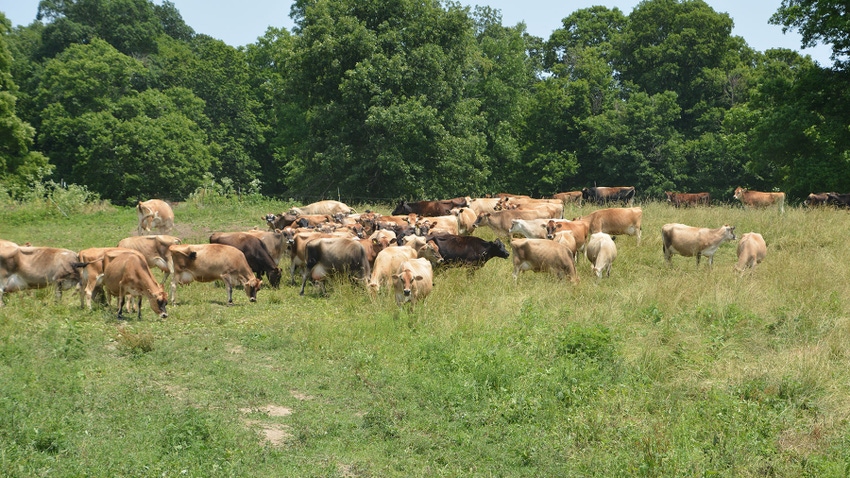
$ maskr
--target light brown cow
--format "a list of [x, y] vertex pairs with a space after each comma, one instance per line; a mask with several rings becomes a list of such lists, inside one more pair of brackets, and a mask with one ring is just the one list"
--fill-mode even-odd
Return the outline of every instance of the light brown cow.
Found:
[[551, 240], [559, 243], [565, 245], [569, 249], [573, 256], [574, 262], [577, 258], [578, 248], [576, 239], [572, 231], [565, 231], [557, 232]]
[[543, 218], [552, 218], [547, 212], [534, 209], [527, 210], [521, 209], [515, 209], [513, 210], [503, 210], [492, 212], [484, 212], [479, 214], [475, 224], [476, 227], [488, 226], [494, 231], [497, 236], [510, 237], [510, 230], [513, 225], [513, 220], [518, 219], [523, 219], [527, 220]]
[[[118, 247], [133, 249], [139, 251], [147, 260], [149, 267], [160, 269], [164, 274], [161, 284], [165, 285], [170, 275], [174, 272], [174, 268], [169, 247], [181, 243], [180, 239], [174, 236], [164, 235], [149, 235], [147, 236], [134, 236], [123, 239], [118, 243]], [[175, 301], [172, 295], [171, 302]]]
[[149, 232], [152, 230], [163, 233], [169, 233], [173, 229], [174, 223], [174, 216], [172, 208], [164, 201], [157, 199], [152, 199], [144, 202], [139, 201], [137, 207], [138, 223], [138, 234], [140, 235], [144, 232]]
[[615, 208], [601, 209], [575, 219], [588, 222], [590, 235], [597, 232], [605, 232], [611, 235], [620, 235], [624, 234], [631, 235], [636, 237], [636, 244], [640, 246], [641, 236], [642, 210], [639, 206], [630, 208]]
[[406, 261], [417, 258], [418, 254], [416, 250], [411, 247], [401, 246], [397, 247], [388, 247], [379, 252], [375, 260], [372, 268], [371, 275], [368, 285], [370, 291], [373, 295], [378, 293], [383, 284], [388, 283], [393, 274], [397, 272], [400, 265]]
[[400, 265], [397, 272], [392, 276], [395, 292], [396, 303], [399, 305], [410, 303], [412, 307], [417, 302], [422, 300], [430, 294], [433, 288], [433, 270], [431, 262], [424, 258], [406, 260]]
[[676, 223], [669, 223], [662, 226], [662, 236], [664, 257], [668, 264], [672, 265], [671, 256], [676, 253], [686, 257], [696, 256], [696, 263], [698, 267], [702, 255], [708, 257], [710, 268], [713, 264], [713, 255], [722, 243], [736, 239], [734, 232], [734, 226], [725, 225], [716, 229], [693, 227]]
[[55, 297], [57, 301], [61, 300], [62, 291], [78, 286], [80, 281], [79, 267], [81, 266], [76, 252], [61, 248], [19, 246], [13, 242], [5, 241], [0, 246], [0, 306], [4, 306], [3, 297], [5, 293], [37, 288], [52, 286], [56, 287]]
[[472, 234], [475, 228], [475, 223], [477, 219], [477, 215], [474, 210], [469, 207], [463, 207], [461, 208], [454, 208], [450, 211], [457, 218], [458, 226], [458, 234], [463, 235], [467, 235]]
[[141, 305], [142, 297], [146, 297], [149, 301], [152, 310], [162, 318], [167, 318], [166, 306], [167, 302], [167, 296], [162, 285], [155, 281], [144, 257], [135, 251], [126, 250], [112, 258], [103, 270], [102, 283], [105, 290], [110, 294], [118, 297], [118, 320], [123, 319], [123, 310], [126, 297], [138, 297], [137, 307], [139, 321], [141, 318]]
[[522, 209], [528, 210], [532, 209], [545, 211], [546, 217], [557, 218], [563, 218], [564, 204], [562, 200], [556, 199], [535, 199], [528, 197], [515, 197], [507, 196], [500, 198], [495, 210]]
[[691, 206], [693, 207], [701, 205], [707, 206], [710, 205], [710, 193], [706, 192], [690, 193], [682, 193], [666, 191], [665, 194], [669, 203], [676, 207], [687, 206]]
[[487, 198], [471, 198], [467, 197], [468, 207], [472, 209], [475, 213], [476, 217], [483, 212], [496, 212], [496, 207], [500, 199], [499, 197]]
[[733, 197], [738, 200], [746, 207], [761, 208], [768, 207], [775, 204], [778, 205], [780, 213], [784, 213], [785, 192], [769, 192], [751, 191], [741, 187], [737, 187], [734, 192]]
[[530, 270], [537, 272], [552, 272], [560, 279], [567, 275], [573, 283], [578, 282], [573, 255], [566, 245], [558, 242], [546, 239], [534, 239], [519, 238], [511, 240], [512, 254], [514, 267], [513, 276], [516, 281], [520, 272]]
[[329, 200], [323, 200], [299, 207], [292, 207], [289, 211], [289, 213], [301, 216], [304, 215], [332, 215], [341, 213], [346, 215], [354, 213], [354, 209], [339, 201]]
[[85, 308], [92, 309], [92, 300], [94, 293], [101, 285], [103, 272], [105, 268], [113, 259], [122, 254], [135, 254], [145, 260], [144, 256], [137, 250], [119, 247], [101, 247], [81, 250], [78, 255], [80, 262], [85, 265], [81, 268], [80, 273], [81, 277], [80, 298], [81, 308]]
[[743, 272], [748, 268], [755, 269], [757, 265], [762, 262], [766, 255], [766, 244], [762, 235], [755, 232], [750, 232], [742, 235], [737, 248], [737, 253], [738, 261], [734, 268], [739, 272]]
[[555, 199], [561, 200], [565, 206], [574, 203], [581, 207], [583, 195], [582, 191], [570, 191], [557, 193], [552, 197]]
[[557, 219], [541, 218], [528, 220], [522, 219], [513, 219], [509, 233], [511, 236], [516, 235], [521, 235], [522, 237], [531, 238], [543, 239], [547, 238], [547, 226], [550, 222], [557, 223], [570, 221], [563, 219]]
[[429, 234], [450, 234], [459, 235], [459, 226], [457, 216], [453, 215], [444, 215], [446, 216], [422, 217], [417, 221], [416, 226], [420, 228], [424, 226], [428, 228]]
[[578, 250], [584, 250], [588, 238], [590, 233], [590, 225], [587, 221], [577, 220], [550, 220], [545, 224], [546, 239], [554, 239], [559, 232], [570, 231], [574, 237], [576, 242], [576, 246]]
[[592, 269], [598, 278], [602, 277], [603, 271], [609, 278], [612, 265], [617, 255], [617, 250], [616, 245], [612, 236], [603, 232], [598, 232], [591, 235], [587, 243], [585, 254], [588, 260], [592, 265]]
[[187, 284], [193, 281], [203, 282], [224, 281], [226, 288], [228, 305], [232, 305], [232, 289], [235, 284], [241, 285], [251, 302], [255, 302], [257, 294], [262, 285], [262, 281], [255, 276], [242, 252], [238, 249], [232, 246], [221, 244], [191, 244], [187, 245], [173, 245], [169, 247], [173, 259], [174, 269], [171, 287], [172, 304], [176, 304], [176, 290], [177, 284]]

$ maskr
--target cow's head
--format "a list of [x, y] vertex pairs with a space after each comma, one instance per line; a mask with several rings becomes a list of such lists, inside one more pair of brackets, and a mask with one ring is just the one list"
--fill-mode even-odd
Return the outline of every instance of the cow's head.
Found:
[[168, 316], [166, 309], [167, 301], [167, 295], [160, 285], [160, 290], [155, 293], [149, 297], [149, 302], [152, 310], [162, 318], [167, 318]]
[[251, 302], [256, 302], [257, 298], [257, 292], [261, 289], [262, 285], [262, 281], [258, 278], [254, 277], [245, 282], [244, 287], [246, 294]]
[[420, 258], [424, 258], [428, 259], [431, 264], [434, 265], [440, 264], [444, 262], [444, 259], [440, 253], [437, 244], [433, 241], [429, 241], [417, 250], [417, 256]]
[[476, 220], [473, 225], [477, 227], [484, 225], [489, 224], [489, 220], [491, 216], [491, 212], [480, 212]]
[[741, 200], [743, 196], [743, 193], [747, 190], [741, 187], [737, 187], [734, 191], [733, 196], [736, 199]]
[[489, 257], [509, 258], [509, 253], [504, 245], [498, 237], [495, 241], [488, 244], [489, 245], [488, 249], [485, 254]]

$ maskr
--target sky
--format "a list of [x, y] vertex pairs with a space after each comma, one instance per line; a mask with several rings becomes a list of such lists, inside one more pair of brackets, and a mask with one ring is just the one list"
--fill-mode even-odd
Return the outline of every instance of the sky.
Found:
[[[232, 46], [240, 46], [256, 42], [257, 38], [263, 35], [268, 26], [291, 29], [294, 24], [289, 17], [292, 0], [171, 0], [187, 24], [197, 32], [219, 39]], [[781, 0], [706, 0], [715, 11], [728, 13], [734, 22], [733, 34], [744, 38], [749, 46], [761, 52], [771, 48], [786, 48], [796, 50], [809, 55], [822, 66], [829, 66], [833, 63], [829, 58], [832, 49], [824, 45], [802, 50], [800, 36], [795, 30], [783, 34], [781, 26], [768, 24], [769, 17], [779, 8]], [[460, 0], [461, 5], [487, 5], [502, 12], [502, 25], [513, 26], [523, 21], [529, 33], [547, 39], [553, 31], [561, 26], [561, 19], [577, 10], [595, 5], [601, 5], [611, 8], [617, 7], [627, 16], [640, 1], [634, 0], [605, 1], [601, 0]], [[0, 9], [15, 26], [28, 24], [35, 20], [39, 0], [0, 0]]]

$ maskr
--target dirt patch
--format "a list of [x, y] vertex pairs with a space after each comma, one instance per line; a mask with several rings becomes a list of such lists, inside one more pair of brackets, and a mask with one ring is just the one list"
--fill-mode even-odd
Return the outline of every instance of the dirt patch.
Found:
[[306, 401], [314, 399], [314, 397], [297, 391], [295, 390], [291, 390], [290, 393], [293, 397], [301, 401]]
[[239, 411], [246, 414], [258, 412], [262, 412], [271, 417], [281, 417], [288, 416], [292, 414], [292, 410], [289, 408], [270, 404], [257, 408], [243, 408]]
[[240, 345], [236, 345], [227, 349], [227, 352], [235, 355], [244, 354], [245, 352], [244, 348]]
[[283, 444], [293, 435], [288, 431], [289, 427], [285, 425], [264, 423], [253, 420], [245, 420], [245, 424], [251, 427], [259, 427], [260, 429], [263, 441], [278, 447], [285, 445]]

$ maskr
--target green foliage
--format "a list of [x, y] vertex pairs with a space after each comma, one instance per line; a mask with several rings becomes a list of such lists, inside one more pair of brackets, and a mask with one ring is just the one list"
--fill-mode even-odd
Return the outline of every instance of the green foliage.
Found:
[[833, 53], [832, 58], [839, 65], [844, 65], [850, 52], [850, 24], [846, 14], [846, 4], [840, 1], [832, 0], [783, 0], [779, 8], [769, 20], [770, 24], [783, 25], [783, 33], [792, 30], [798, 30], [802, 37], [802, 47], [808, 47], [813, 46], [821, 42], [832, 46]]

